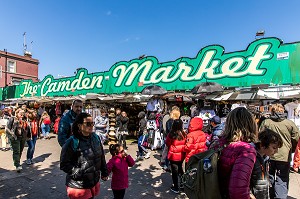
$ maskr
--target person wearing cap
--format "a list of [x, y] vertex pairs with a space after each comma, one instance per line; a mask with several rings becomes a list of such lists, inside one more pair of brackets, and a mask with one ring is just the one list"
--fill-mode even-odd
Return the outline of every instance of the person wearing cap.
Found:
[[218, 140], [222, 133], [224, 128], [224, 123], [221, 122], [221, 118], [219, 116], [216, 116], [212, 117], [209, 121], [209, 123], [211, 127], [212, 134], [210, 140], [208, 140], [206, 141], [206, 145], [209, 147], [210, 144], [216, 140]]

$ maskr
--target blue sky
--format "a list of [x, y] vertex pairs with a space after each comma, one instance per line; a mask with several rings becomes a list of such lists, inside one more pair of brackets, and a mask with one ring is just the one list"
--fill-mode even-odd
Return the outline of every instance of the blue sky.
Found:
[[128, 61], [144, 54], [157, 57], [160, 62], [172, 61], [180, 57], [195, 57], [199, 50], [207, 45], [218, 44], [225, 47], [226, 52], [241, 50], [245, 49], [249, 43], [255, 39], [255, 33], [259, 30], [266, 30], [265, 37], [277, 37], [288, 43], [291, 42], [300, 41], [300, 1], [296, 0], [287, 1], [277, 0], [253, 0], [249, 1], [231, 0], [209, 0], [205, 1], [199, 0], [112, 0], [108, 1], [96, 0], [11, 0], [7, 1], [1, 0], [0, 5], [1, 16], [0, 25], [0, 50], [7, 49], [10, 53], [23, 54], [23, 33], [26, 32], [26, 39], [29, 51], [32, 51], [33, 58], [39, 59], [39, 79], [43, 79], [45, 75], [52, 74], [57, 79], [58, 75], [73, 76], [76, 68], [85, 67], [91, 72], [106, 71], [115, 63], [121, 61]]

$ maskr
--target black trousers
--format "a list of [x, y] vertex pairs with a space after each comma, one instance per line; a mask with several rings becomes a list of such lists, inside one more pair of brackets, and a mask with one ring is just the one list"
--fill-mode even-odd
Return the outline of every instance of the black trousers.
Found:
[[182, 176], [184, 172], [183, 171], [183, 166], [182, 168], [183, 161], [170, 161], [172, 176], [172, 177], [174, 188], [178, 190], [179, 188], [178, 183], [178, 179], [179, 175]]
[[289, 178], [289, 174], [290, 164], [289, 162], [276, 161], [272, 160], [270, 162], [270, 167], [269, 171], [271, 184], [272, 185], [270, 188], [270, 198], [273, 199], [284, 199], [288, 197]]
[[125, 194], [125, 190], [127, 189], [115, 190], [113, 188], [112, 192], [113, 190], [114, 199], [123, 199]]
[[120, 134], [118, 138], [118, 141], [121, 146], [123, 146], [124, 149], [126, 149], [126, 136], [128, 135], [124, 134]]

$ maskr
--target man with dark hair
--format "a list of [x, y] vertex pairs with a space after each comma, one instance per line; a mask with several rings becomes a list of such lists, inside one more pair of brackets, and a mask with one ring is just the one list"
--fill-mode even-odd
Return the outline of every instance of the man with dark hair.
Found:
[[61, 119], [59, 123], [58, 132], [58, 141], [61, 147], [65, 144], [66, 140], [72, 135], [72, 131], [71, 127], [73, 123], [75, 120], [76, 116], [82, 112], [83, 104], [83, 103], [81, 100], [77, 99], [75, 99], [72, 104], [71, 108]]

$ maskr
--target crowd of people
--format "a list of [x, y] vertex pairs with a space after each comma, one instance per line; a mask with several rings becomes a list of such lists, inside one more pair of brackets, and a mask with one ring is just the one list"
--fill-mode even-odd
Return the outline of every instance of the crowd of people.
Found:
[[[124, 198], [128, 183], [128, 167], [132, 167], [136, 162], [150, 157], [154, 137], [150, 134], [148, 122], [155, 118], [161, 141], [161, 155], [160, 164], [167, 171], [171, 171], [172, 183], [170, 190], [176, 194], [184, 191], [181, 177], [187, 169], [187, 164], [192, 156], [210, 149], [223, 148], [218, 161], [218, 167], [220, 191], [223, 198], [258, 198], [287, 198], [289, 183], [289, 178], [291, 154], [295, 149], [294, 163], [292, 169], [298, 172], [300, 163], [300, 131], [293, 121], [286, 119], [284, 107], [280, 104], [272, 105], [271, 114], [256, 121], [254, 115], [244, 107], [233, 108], [228, 114], [224, 123], [219, 116], [212, 116], [206, 125], [202, 118], [196, 115], [191, 115], [187, 124], [186, 117], [181, 117], [181, 111], [177, 106], [173, 106], [167, 114], [148, 119], [153, 114], [143, 110], [138, 114], [139, 122], [139, 128], [137, 132], [138, 140], [138, 154], [135, 160], [127, 153], [126, 136], [128, 132], [127, 126], [129, 120], [126, 112], [116, 108], [116, 130], [118, 143], [109, 145], [109, 151], [112, 156], [110, 160], [106, 161], [103, 146], [108, 137], [109, 123], [106, 109], [100, 109], [101, 115], [94, 118], [88, 113], [83, 112], [83, 101], [74, 99], [70, 109], [61, 117], [57, 117], [53, 129], [58, 133], [58, 142], [61, 147], [60, 167], [66, 174], [67, 195], [71, 198], [92, 198], [99, 195], [100, 187], [99, 179], [106, 181], [112, 172], [112, 179], [111, 186], [114, 198]], [[14, 110], [7, 108], [3, 110], [1, 128], [5, 128], [5, 133], [1, 133], [2, 145], [2, 151], [6, 151], [9, 143], [13, 152], [13, 161], [17, 172], [21, 172], [22, 168], [20, 160], [26, 142], [28, 146], [26, 164], [34, 164], [33, 158], [37, 138], [49, 139], [50, 126], [51, 120], [49, 114], [45, 111], [39, 115], [36, 110], [22, 106]]]
[[23, 150], [27, 143], [28, 148], [27, 151], [26, 164], [29, 165], [34, 163], [33, 158], [37, 139], [40, 138], [44, 140], [46, 139], [50, 139], [49, 132], [50, 134], [50, 124], [51, 122], [49, 114], [45, 111], [41, 112], [33, 108], [28, 108], [27, 105], [21, 105], [23, 106], [13, 108], [9, 107], [4, 108], [1, 114], [1, 127], [2, 131], [1, 136], [2, 142], [2, 146], [1, 151], [7, 151], [12, 150], [13, 154], [13, 161], [17, 172], [22, 172], [22, 167], [20, 161]]

